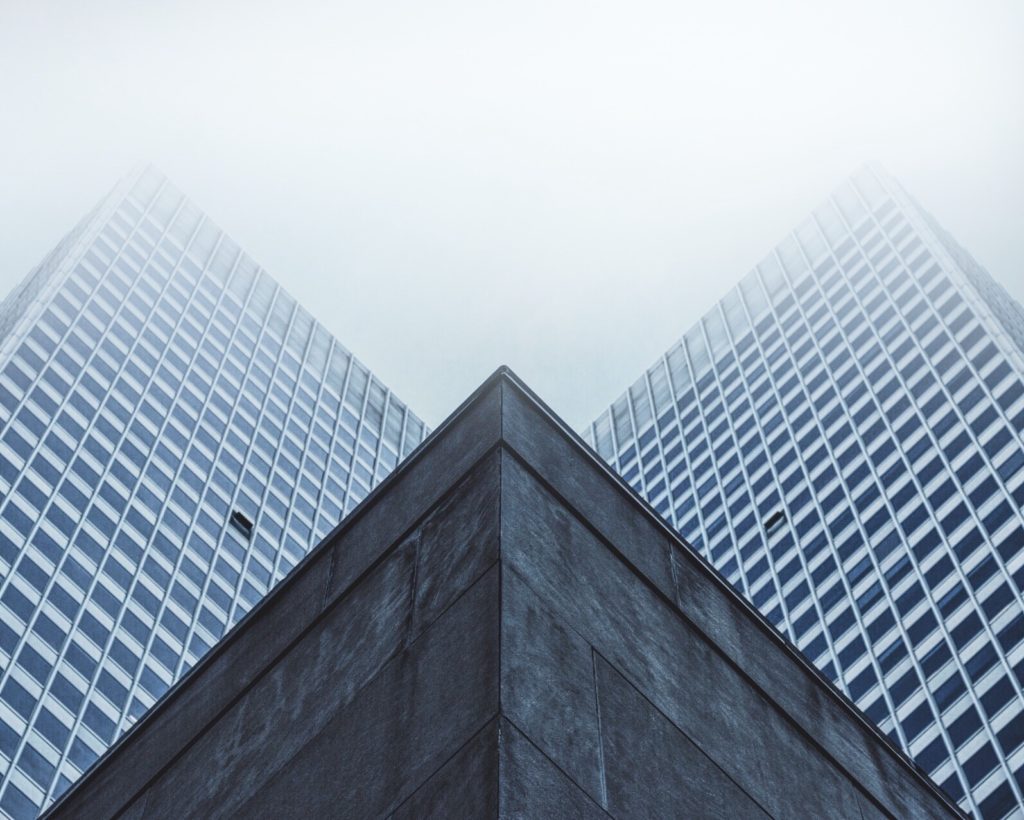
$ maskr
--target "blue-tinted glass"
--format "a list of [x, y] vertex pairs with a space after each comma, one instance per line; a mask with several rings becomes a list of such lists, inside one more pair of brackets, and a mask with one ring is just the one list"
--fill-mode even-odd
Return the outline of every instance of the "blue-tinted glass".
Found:
[[[0, 554], [12, 569], [0, 582], [0, 599], [24, 627], [0, 626], [0, 646], [15, 660], [0, 672], [0, 697], [29, 722], [23, 738], [0, 727], [2, 750], [15, 762], [0, 778], [0, 808], [9, 813], [25, 812], [24, 796], [9, 780], [17, 770], [37, 783], [50, 801], [96, 758], [95, 736], [108, 744], [174, 682], [245, 611], [315, 544], [314, 509], [330, 484], [331, 519], [336, 520], [425, 437], [426, 428], [268, 277], [247, 257], [211, 223], [201, 218], [204, 242], [183, 251], [161, 234], [168, 222], [178, 244], [187, 245], [165, 204], [181, 200], [158, 174], [148, 169], [126, 179], [35, 274], [35, 309], [0, 307], [0, 326], [18, 342], [1, 363], [0, 418], [15, 417], [0, 428], [0, 473], [15, 489], [0, 501], [3, 532]], [[341, 412], [352, 431], [361, 431], [363, 487], [348, 484], [353, 435], [342, 426]], [[26, 741], [33, 729], [68, 760], [59, 773]], [[232, 511], [243, 505], [256, 523], [251, 539], [242, 542], [227, 524]], [[71, 729], [44, 705], [48, 696], [83, 720]], [[37, 698], [15, 676], [35, 680], [45, 693]], [[290, 321], [294, 325], [287, 351], [278, 338]], [[257, 305], [256, 290], [265, 304], [274, 304], [272, 319]], [[281, 524], [273, 524], [263, 508], [279, 510]], [[366, 396], [374, 397], [373, 412], [363, 411]]]
[[[816, 214], [829, 213], [830, 236], [822, 235], [819, 221], [807, 222], [793, 236], [798, 245], [809, 237], [836, 253], [791, 280], [772, 257], [750, 276], [773, 294], [771, 310], [743, 284], [714, 309], [716, 316], [730, 304], [744, 305], [754, 319], [755, 335], [735, 344], [758, 422], [731, 414], [699, 423], [720, 387], [731, 407], [742, 399], [724, 370], [706, 372], [688, 344], [675, 347], [629, 391], [587, 431], [601, 455], [632, 479], [624, 454], [640, 439], [650, 459], [670, 453], [695, 480], [701, 502], [695, 509], [682, 486], [662, 514], [698, 549], [709, 543], [716, 567], [745, 564], [749, 595], [792, 639], [808, 632], [824, 616], [826, 630], [807, 645], [808, 655], [878, 721], [888, 720], [894, 740], [907, 746], [939, 722], [952, 729], [929, 705], [956, 712], [956, 734], [976, 730], [975, 717], [1024, 706], [1017, 688], [1005, 675], [990, 683], [1024, 638], [1024, 568], [1015, 568], [1024, 545], [1024, 484], [1016, 482], [1024, 466], [1024, 409], [1006, 424], [1006, 414], [1024, 395], [1024, 312], [894, 181], [869, 168], [844, 185]], [[917, 752], [917, 761], [932, 773], [952, 759], [954, 770], [941, 784], [969, 810], [995, 817], [1024, 806], [1022, 787], [996, 765], [1020, 744], [1007, 728], [1005, 745], [985, 744], [967, 759], [952, 758], [940, 735]], [[808, 558], [826, 553], [810, 570], [818, 605], [787, 621], [806, 593], [791, 563], [782, 559], [786, 537]], [[635, 429], [635, 397], [653, 395], [665, 381], [673, 387], [658, 409], [658, 424]], [[727, 477], [725, 443], [734, 435], [745, 456], [737, 477]], [[859, 226], [844, 222], [844, 207], [851, 202], [874, 216]], [[924, 690], [931, 695], [900, 719], [889, 710]], [[850, 681], [837, 673], [868, 653], [870, 663]], [[878, 697], [875, 683], [909, 658], [910, 668], [883, 682], [889, 697]], [[713, 511], [710, 502], [726, 479], [727, 506]], [[988, 624], [997, 624], [996, 642], [982, 639]], [[702, 409], [687, 386], [697, 376]], [[888, 638], [897, 626], [911, 644]], [[777, 586], [794, 584], [779, 605]], [[768, 545], [760, 536], [775, 513]], [[653, 501], [651, 482], [635, 484]], [[686, 435], [668, 437], [678, 424]], [[887, 235], [901, 250], [893, 256]]]

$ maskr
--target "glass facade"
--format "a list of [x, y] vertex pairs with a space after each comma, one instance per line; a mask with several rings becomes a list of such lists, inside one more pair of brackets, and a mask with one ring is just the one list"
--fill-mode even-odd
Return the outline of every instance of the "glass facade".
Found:
[[145, 169], [124, 180], [0, 306], [0, 814], [14, 818], [33, 817], [97, 758], [367, 494], [425, 435], [424, 425], [224, 233], [155, 171]]
[[683, 536], [966, 809], [992, 819], [1024, 811], [1024, 516], [1024, 312], [884, 171], [867, 167], [839, 189], [611, 406], [588, 430], [588, 441]]

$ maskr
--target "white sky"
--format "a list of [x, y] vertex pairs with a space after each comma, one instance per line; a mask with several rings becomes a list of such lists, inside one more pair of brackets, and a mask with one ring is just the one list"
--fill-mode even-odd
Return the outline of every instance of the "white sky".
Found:
[[1018, 299], [1024, 299], [1024, 10], [1022, 2], [700, 2], [462, 2], [153, 2], [0, 0], [0, 293], [11, 288], [136, 161], [152, 161], [219, 223], [430, 424], [435, 425], [499, 364], [509, 364], [575, 428], [589, 422], [843, 179], [867, 159], [879, 159]]

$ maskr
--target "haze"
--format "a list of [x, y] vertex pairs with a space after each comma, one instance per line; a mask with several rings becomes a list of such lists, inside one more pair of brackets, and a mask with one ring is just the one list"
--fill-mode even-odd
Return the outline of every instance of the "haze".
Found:
[[431, 425], [437, 425], [497, 364], [509, 364], [575, 428], [588, 423], [838, 184], [866, 160], [879, 160], [1019, 299], [1024, 299], [1024, 4], [1016, 2], [704, 3], [599, 2], [265, 3], [0, 2], [0, 293], [5, 294], [122, 175], [139, 161], [153, 161]]

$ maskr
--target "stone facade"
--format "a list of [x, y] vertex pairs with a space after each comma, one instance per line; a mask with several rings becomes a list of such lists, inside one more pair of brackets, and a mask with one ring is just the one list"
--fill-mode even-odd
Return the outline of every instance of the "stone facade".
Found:
[[494, 375], [52, 809], [50, 817], [69, 817], [604, 817], [958, 817], [958, 810], [861, 715], [507, 371]]

